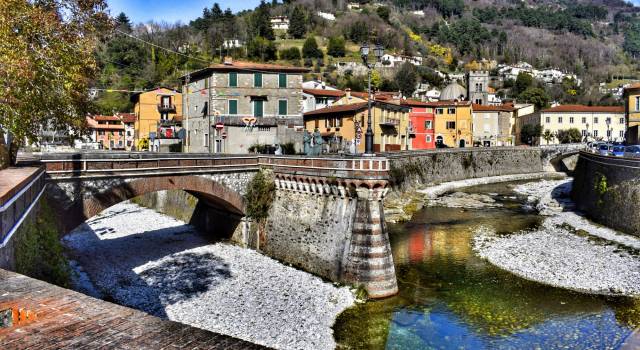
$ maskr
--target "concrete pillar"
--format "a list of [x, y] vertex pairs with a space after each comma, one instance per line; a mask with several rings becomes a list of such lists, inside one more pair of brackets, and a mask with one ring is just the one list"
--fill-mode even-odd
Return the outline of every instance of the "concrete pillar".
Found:
[[398, 291], [395, 269], [388, 235], [384, 222], [382, 201], [385, 189], [381, 188], [372, 190], [367, 188], [358, 188], [355, 218], [353, 225], [351, 240], [343, 274], [343, 281], [355, 285], [362, 285], [367, 291], [370, 298], [382, 298], [395, 295]]

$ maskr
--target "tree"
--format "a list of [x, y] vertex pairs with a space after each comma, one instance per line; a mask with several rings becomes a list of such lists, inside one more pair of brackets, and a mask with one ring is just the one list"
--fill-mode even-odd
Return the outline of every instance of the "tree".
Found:
[[344, 57], [346, 54], [345, 41], [343, 37], [337, 36], [335, 37], [331, 37], [330, 36], [327, 50], [327, 54], [333, 57]]
[[303, 58], [323, 58], [323, 53], [321, 49], [319, 48], [316, 40], [314, 36], [309, 36], [305, 41], [303, 45], [302, 54]]
[[296, 6], [293, 11], [291, 17], [288, 32], [289, 35], [294, 38], [297, 39], [303, 38], [306, 34], [307, 30], [306, 25], [306, 18], [305, 14], [302, 9], [298, 6]]
[[376, 9], [376, 11], [377, 15], [386, 22], [389, 23], [390, 19], [390, 11], [388, 7], [386, 6], [381, 6]]
[[86, 114], [90, 112], [89, 85], [97, 77], [98, 69], [94, 54], [100, 34], [110, 31], [105, 1], [101, 0], [87, 0], [81, 1], [67, 0], [47, 1], [5, 0], [0, 7], [0, 76], [0, 123], [3, 133], [14, 135], [10, 153], [14, 154], [22, 141], [38, 142], [41, 127], [59, 130], [69, 130], [71, 135], [79, 135], [84, 128]]
[[277, 49], [275, 43], [272, 41], [262, 37], [254, 37], [247, 45], [247, 53], [249, 58], [255, 59], [263, 61], [271, 61], [277, 59]]
[[518, 96], [518, 99], [528, 103], [534, 104], [538, 110], [547, 107], [550, 101], [550, 98], [544, 89], [540, 88], [529, 87], [523, 92]]
[[300, 50], [296, 47], [289, 47], [291, 48], [281, 50], [279, 54], [280, 59], [284, 60], [297, 61], [301, 59], [301, 55]]
[[555, 138], [555, 135], [548, 129], [546, 129], [543, 134], [542, 136], [544, 140], [545, 140], [547, 145]]
[[556, 136], [559, 142], [563, 144], [572, 143], [578, 143], [582, 141], [582, 135], [580, 131], [576, 128], [569, 128], [571, 129], [562, 130], [558, 130], [556, 134]]
[[408, 97], [412, 96], [415, 90], [418, 76], [414, 65], [405, 61], [400, 67], [397, 72], [395, 76], [395, 81], [404, 97]]
[[259, 6], [255, 10], [251, 18], [252, 29], [254, 36], [259, 36], [271, 40], [275, 40], [275, 35], [271, 25], [270, 18], [270, 6], [262, 0]]
[[630, 56], [635, 58], [640, 56], [640, 23], [636, 22], [630, 24], [624, 32], [624, 39], [623, 48], [625, 52], [627, 52]]
[[526, 124], [522, 126], [521, 131], [521, 140], [526, 143], [530, 145], [534, 144], [536, 139], [542, 135], [542, 126], [539, 124], [534, 125], [530, 124]]
[[516, 80], [513, 87], [514, 91], [514, 95], [517, 96], [519, 95], [530, 87], [532, 87], [534, 82], [533, 77], [529, 74], [524, 72], [520, 72], [517, 76]]
[[120, 12], [120, 14], [116, 17], [115, 22], [116, 22], [116, 26], [118, 29], [129, 33], [132, 29], [131, 24], [129, 19], [124, 12]]

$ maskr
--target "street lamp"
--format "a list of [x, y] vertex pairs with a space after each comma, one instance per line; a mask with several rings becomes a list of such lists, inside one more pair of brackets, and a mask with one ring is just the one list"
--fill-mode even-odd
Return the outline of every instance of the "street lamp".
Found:
[[[368, 44], [364, 43], [360, 48], [360, 52], [363, 62], [368, 69], [368, 110], [367, 129], [365, 135], [365, 154], [369, 155], [373, 155], [373, 139], [374, 137], [372, 127], [372, 116], [371, 112], [372, 106], [371, 75], [373, 67], [368, 61], [370, 49]], [[376, 45], [373, 50], [376, 58], [376, 62], [380, 62], [381, 59], [384, 53], [384, 48], [380, 45]]]

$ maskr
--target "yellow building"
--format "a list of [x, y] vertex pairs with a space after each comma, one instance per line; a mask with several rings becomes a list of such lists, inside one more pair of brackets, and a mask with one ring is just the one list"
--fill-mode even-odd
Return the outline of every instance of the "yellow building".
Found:
[[627, 144], [639, 144], [640, 142], [640, 83], [636, 83], [624, 89], [625, 112], [626, 128], [627, 126], [626, 140]]
[[473, 128], [471, 102], [467, 101], [459, 101], [451, 100], [446, 101], [431, 102], [427, 104], [434, 109], [435, 125], [435, 134], [436, 146], [443, 145], [454, 148], [461, 147], [473, 147]]
[[182, 119], [182, 97], [181, 93], [175, 90], [163, 87], [160, 87], [156, 89], [141, 93], [137, 93], [132, 96], [131, 100], [134, 104], [134, 114], [136, 118], [134, 126], [134, 142], [140, 150], [140, 144], [145, 143], [150, 137], [151, 133], [154, 133], [154, 139], [171, 138], [175, 138], [176, 124], [180, 124]]
[[[368, 102], [363, 98], [353, 96], [348, 90], [345, 96], [329, 107], [305, 113], [304, 117], [306, 130], [313, 133], [317, 127], [327, 145], [324, 150], [331, 152], [349, 151], [352, 143], [355, 143], [355, 151], [362, 154], [365, 150], [365, 135], [367, 128]], [[374, 135], [374, 152], [385, 152], [405, 150], [410, 150], [411, 144], [409, 137], [409, 108], [390, 101], [376, 100], [372, 104], [372, 128]]]

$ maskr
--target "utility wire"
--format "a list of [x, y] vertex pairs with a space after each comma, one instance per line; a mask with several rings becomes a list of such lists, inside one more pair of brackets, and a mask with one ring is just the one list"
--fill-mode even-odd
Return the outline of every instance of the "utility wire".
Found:
[[209, 61], [195, 57], [170, 49], [160, 46], [130, 34], [123, 31], [117, 28], [114, 29], [114, 30], [124, 35], [152, 46], [171, 53], [183, 56], [184, 57], [202, 62], [207, 64], [211, 63]]

